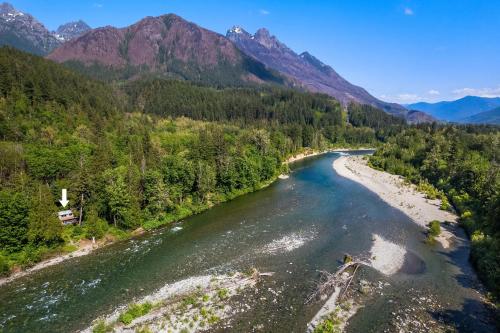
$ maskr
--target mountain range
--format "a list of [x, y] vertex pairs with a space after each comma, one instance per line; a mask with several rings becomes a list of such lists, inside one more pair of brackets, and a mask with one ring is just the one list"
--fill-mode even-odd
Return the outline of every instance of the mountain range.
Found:
[[244, 54], [233, 43], [223, 36], [187, 21], [174, 14], [169, 14], [156, 17], [147, 17], [132, 25], [124, 28], [106, 27], [95, 29], [78, 38], [68, 41], [48, 55], [49, 59], [62, 63], [77, 62], [87, 67], [96, 66], [122, 73], [122, 77], [129, 79], [139, 73], [152, 73], [157, 75], [181, 78], [196, 82], [209, 83], [223, 86], [245, 82], [250, 83], [261, 83], [265, 82], [285, 84], [284, 77], [266, 68], [263, 64]]
[[346, 105], [351, 102], [356, 102], [362, 104], [367, 104], [381, 109], [389, 113], [397, 115], [406, 115], [406, 109], [398, 104], [388, 103], [378, 100], [361, 87], [353, 85], [342, 77], [332, 68], [319, 60], [309, 53], [305, 52], [298, 54], [281, 42], [266, 29], [262, 28], [252, 35], [240, 27], [236, 26], [227, 31], [226, 36], [237, 45], [240, 50], [269, 67], [276, 70], [290, 78], [301, 87], [309, 91], [314, 92], [324, 93], [334, 97], [339, 100], [342, 104]]
[[363, 88], [353, 85], [336, 73], [333, 69], [306, 52], [298, 55], [266, 30], [261, 28], [253, 37], [241, 28], [230, 29], [225, 37], [196, 25], [172, 14], [155, 17], [147, 17], [128, 27], [119, 29], [112, 27], [99, 28], [79, 38], [66, 43], [51, 53], [47, 58], [60, 62], [68, 62], [77, 61], [86, 65], [98, 64], [135, 74], [140, 70], [168, 76], [177, 76], [194, 81], [217, 81], [213, 83], [226, 85], [237, 81], [261, 83], [266, 82], [280, 83], [313, 92], [325, 93], [336, 98], [345, 106], [351, 102], [372, 105], [394, 115], [402, 116], [406, 115], [406, 109], [398, 104], [385, 103], [372, 96]]
[[46, 55], [59, 46], [65, 41], [79, 36], [85, 32], [92, 29], [82, 21], [68, 23], [60, 26], [55, 32], [51, 32], [41, 23], [29, 14], [16, 10], [10, 3], [2, 3], [0, 6], [0, 45], [8, 45], [33, 54], [42, 55]]
[[382, 101], [369, 94], [366, 90], [347, 81], [332, 68], [307, 52], [296, 53], [265, 29], [259, 29], [253, 36], [240, 27], [230, 28], [225, 36], [203, 28], [174, 14], [169, 14], [156, 17], [147, 17], [127, 27], [119, 28], [109, 26], [92, 29], [83, 21], [71, 22], [60, 26], [56, 31], [52, 32], [30, 15], [19, 11], [9, 4], [3, 3], [0, 7], [0, 45], [10, 45], [31, 53], [38, 54], [101, 78], [116, 79], [134, 79], [143, 74], [182, 79], [217, 86], [227, 86], [245, 84], [276, 84], [281, 86], [294, 87], [311, 92], [328, 94], [338, 100], [345, 106], [352, 102], [374, 106], [394, 115], [404, 117], [410, 122], [427, 122], [436, 120], [422, 111], [410, 113], [401, 105]]
[[499, 107], [492, 110], [479, 113], [468, 117], [463, 119], [463, 122], [467, 123], [478, 124], [493, 124], [500, 125], [500, 107]]
[[[423, 102], [405, 105], [408, 109], [421, 111], [427, 113], [440, 120], [465, 123], [470, 122], [490, 122], [489, 119], [488, 114], [482, 116], [474, 117], [484, 112], [487, 112], [500, 107], [500, 97], [492, 98], [472, 96], [466, 96], [466, 97], [453, 101], [445, 101], [434, 103], [429, 103]], [[493, 115], [496, 113], [494, 112], [489, 115]]]

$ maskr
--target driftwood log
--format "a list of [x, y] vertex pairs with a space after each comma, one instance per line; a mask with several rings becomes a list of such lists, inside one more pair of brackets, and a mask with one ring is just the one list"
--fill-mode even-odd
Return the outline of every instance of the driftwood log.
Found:
[[[325, 295], [329, 295], [334, 292], [336, 287], [342, 288], [339, 298], [339, 300], [342, 298], [354, 277], [357, 270], [359, 266], [364, 265], [370, 266], [368, 262], [358, 259], [354, 259], [348, 261], [338, 268], [338, 269], [335, 273], [331, 273], [326, 271], [320, 271], [320, 278], [315, 289], [307, 299], [305, 304], [309, 304], [315, 301], [319, 300]], [[353, 274], [346, 279], [343, 275], [344, 272], [350, 268], [354, 268]]]

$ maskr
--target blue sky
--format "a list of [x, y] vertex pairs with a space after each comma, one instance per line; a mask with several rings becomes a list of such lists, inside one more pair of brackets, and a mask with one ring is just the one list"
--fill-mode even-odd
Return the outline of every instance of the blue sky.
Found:
[[223, 34], [233, 25], [240, 25], [251, 33], [261, 27], [266, 27], [282, 41], [297, 52], [308, 51], [332, 67], [352, 83], [362, 86], [378, 98], [399, 103], [407, 103], [422, 100], [431, 101], [455, 99], [467, 95], [500, 96], [500, 0], [314, 0], [261, 1], [163, 0], [148, 1], [112, 0], [47, 0], [43, 1], [11, 0], [12, 4], [20, 10], [31, 13], [50, 29], [71, 20], [82, 19], [93, 27], [111, 25], [122, 27], [133, 23], [145, 16], [155, 16], [167, 13], [175, 13], [204, 27]]

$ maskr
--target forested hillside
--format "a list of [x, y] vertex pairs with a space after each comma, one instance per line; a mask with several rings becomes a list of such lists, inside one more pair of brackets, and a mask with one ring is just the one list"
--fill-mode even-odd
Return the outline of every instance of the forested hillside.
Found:
[[[17, 265], [29, 265], [56, 251], [74, 250], [73, 242], [83, 238], [119, 238], [140, 227], [147, 229], [179, 219], [241, 194], [257, 189], [273, 180], [281, 172], [283, 159], [305, 147], [320, 149], [333, 145], [371, 145], [376, 144], [379, 130], [363, 126], [370, 123], [349, 124], [338, 102], [326, 96], [270, 88], [218, 90], [182, 82], [159, 80], [136, 81], [122, 89], [93, 80], [44, 59], [7, 48], [1, 48], [0, 53], [0, 246], [0, 269], [5, 272]], [[81, 226], [62, 226], [55, 213], [61, 208], [58, 202], [62, 188], [67, 188], [71, 207], [81, 222]]]
[[[302, 147], [313, 147], [318, 148], [330, 144], [340, 145], [373, 144], [384, 138], [384, 133], [404, 124], [404, 120], [387, 114], [377, 109], [354, 104], [350, 105], [350, 112], [358, 111], [353, 121], [347, 122], [346, 115], [339, 102], [326, 95], [305, 93], [298, 91], [270, 87], [250, 88], [229, 88], [221, 90], [179, 81], [153, 79], [134, 82], [123, 88], [131, 98], [130, 104], [136, 109], [147, 114], [172, 117], [184, 116], [199, 120], [231, 122], [240, 126], [253, 126], [279, 131], [287, 135], [291, 140], [295, 149]], [[356, 120], [364, 116], [365, 122]]]
[[421, 126], [406, 129], [393, 137], [370, 159], [372, 165], [396, 174], [402, 175], [426, 190], [431, 198], [439, 196], [444, 199], [443, 209], [448, 209], [448, 200], [460, 214], [460, 222], [467, 228], [472, 240], [472, 258], [482, 278], [497, 297], [500, 296], [500, 147], [500, 133], [497, 126], [455, 126], [419, 125]]

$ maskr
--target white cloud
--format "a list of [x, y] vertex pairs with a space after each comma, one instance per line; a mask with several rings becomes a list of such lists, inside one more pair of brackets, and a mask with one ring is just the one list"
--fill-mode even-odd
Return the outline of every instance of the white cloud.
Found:
[[404, 14], [410, 16], [414, 15], [414, 13], [412, 9], [410, 8], [404, 8]]
[[417, 94], [409, 93], [403, 93], [395, 95], [391, 95], [383, 94], [378, 96], [381, 100], [393, 102], [403, 104], [408, 104], [413, 103], [419, 101], [421, 101], [423, 98]]
[[416, 102], [417, 101], [422, 99], [416, 94], [407, 93], [403, 93], [396, 96], [396, 98], [399, 102], [404, 103]]
[[466, 88], [455, 89], [452, 93], [458, 98], [459, 98], [467, 96], [492, 97], [500, 97], [500, 85], [495, 88], [470, 88], [466, 87]]
[[262, 9], [259, 11], [261, 15], [265, 15], [265, 16], [270, 14], [270, 12], [268, 10]]
[[379, 95], [379, 98], [383, 100], [403, 104], [411, 104], [417, 102], [425, 101], [430, 102], [435, 101], [441, 94], [440, 92], [434, 89], [431, 89], [426, 92], [421, 94], [415, 93], [402, 93], [394, 95], [389, 95], [385, 94]]
[[103, 6], [103, 4], [99, 3], [94, 3], [93, 6], [95, 8], [102, 8]]

